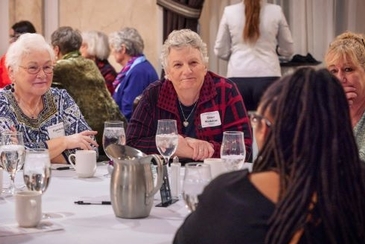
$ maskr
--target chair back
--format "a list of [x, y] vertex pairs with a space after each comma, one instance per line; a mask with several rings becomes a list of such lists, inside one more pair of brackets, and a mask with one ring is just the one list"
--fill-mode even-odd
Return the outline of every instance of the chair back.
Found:
[[275, 81], [281, 77], [232, 77], [227, 79], [232, 80], [237, 86], [237, 87], [243, 98], [245, 106], [247, 111], [253, 111], [257, 110], [257, 107], [261, 97], [267, 88], [269, 86]]

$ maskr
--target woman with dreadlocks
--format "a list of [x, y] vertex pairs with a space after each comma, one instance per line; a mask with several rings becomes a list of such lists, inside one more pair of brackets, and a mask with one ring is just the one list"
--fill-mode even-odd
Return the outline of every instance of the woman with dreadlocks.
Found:
[[347, 100], [340, 82], [326, 70], [316, 70], [308, 68], [303, 68], [288, 76], [281, 79], [268, 88], [262, 98], [256, 114], [250, 116], [260, 153], [254, 163], [252, 174], [245, 170], [226, 173], [214, 179], [205, 189], [199, 200], [197, 210], [188, 216], [176, 234], [174, 243], [247, 243], [251, 244], [262, 243], [276, 243], [280, 244], [293, 243], [339, 243], [344, 244], [365, 243], [365, 183], [363, 179], [364, 171], [359, 155], [352, 129]]

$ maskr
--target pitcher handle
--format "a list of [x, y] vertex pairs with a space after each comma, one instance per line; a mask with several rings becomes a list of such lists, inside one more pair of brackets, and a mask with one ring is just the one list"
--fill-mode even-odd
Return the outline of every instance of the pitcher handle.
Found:
[[151, 156], [156, 160], [157, 164], [157, 180], [156, 184], [151, 192], [146, 193], [146, 201], [148, 201], [149, 197], [154, 196], [161, 187], [163, 182], [163, 161], [158, 154], [154, 154], [149, 155]]

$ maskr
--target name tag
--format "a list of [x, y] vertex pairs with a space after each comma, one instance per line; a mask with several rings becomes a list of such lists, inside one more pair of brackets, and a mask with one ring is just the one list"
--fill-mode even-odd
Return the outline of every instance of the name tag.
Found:
[[51, 139], [52, 139], [60, 137], [65, 136], [64, 125], [63, 127], [63, 122], [60, 122], [60, 123], [50, 126], [47, 128], [48, 134], [50, 138]]
[[215, 112], [208, 112], [200, 114], [201, 124], [202, 124], [202, 128], [210, 127], [219, 126], [221, 125], [221, 121], [220, 116], [218, 111], [213, 111]]

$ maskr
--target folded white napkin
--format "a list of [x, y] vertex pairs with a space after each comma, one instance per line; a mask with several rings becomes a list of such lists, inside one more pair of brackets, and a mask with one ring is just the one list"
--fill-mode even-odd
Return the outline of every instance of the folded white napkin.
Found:
[[16, 235], [29, 234], [45, 232], [61, 230], [65, 229], [61, 226], [61, 225], [47, 221], [41, 221], [37, 227], [33, 228], [24, 228], [20, 227], [16, 224], [2, 225], [0, 227], [0, 237], [3, 237]]

